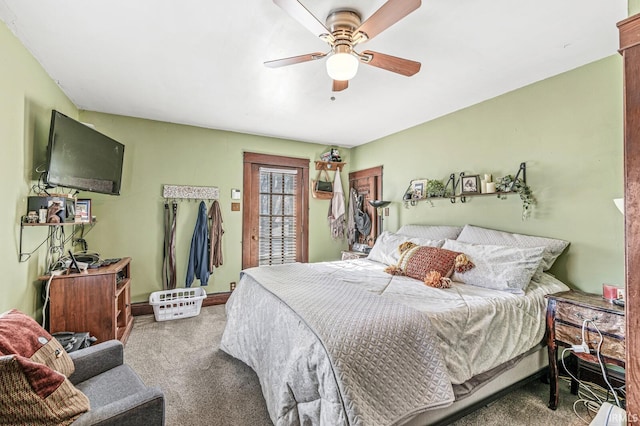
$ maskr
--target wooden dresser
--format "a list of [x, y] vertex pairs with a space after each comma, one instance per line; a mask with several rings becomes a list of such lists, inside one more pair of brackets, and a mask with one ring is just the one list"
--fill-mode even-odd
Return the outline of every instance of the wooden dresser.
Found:
[[[64, 275], [54, 276], [49, 286], [48, 329], [50, 333], [66, 331], [77, 332], [88, 332], [97, 338], [97, 343], [117, 338], [125, 344], [133, 325], [133, 317], [131, 313], [130, 290], [131, 281], [130, 270], [131, 257], [122, 259], [117, 263], [95, 269], [90, 269], [85, 273], [73, 273]], [[42, 276], [38, 278], [46, 283], [50, 276]]]
[[572, 352], [582, 360], [598, 364], [597, 347], [601, 339], [597, 329], [603, 337], [600, 353], [604, 362], [625, 367], [625, 318], [624, 309], [604, 299], [600, 295], [584, 293], [577, 291], [568, 291], [545, 296], [548, 300], [546, 319], [546, 337], [548, 348], [550, 372], [550, 393], [549, 408], [556, 409], [558, 402], [558, 368], [557, 363], [558, 347], [569, 347], [582, 344], [582, 332], [584, 324], [584, 338], [589, 348], [589, 354]]

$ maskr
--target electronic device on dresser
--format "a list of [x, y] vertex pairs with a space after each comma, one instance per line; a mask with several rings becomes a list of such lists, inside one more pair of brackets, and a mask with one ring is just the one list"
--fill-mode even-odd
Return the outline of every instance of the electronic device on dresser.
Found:
[[354, 243], [352, 246], [352, 250], [354, 251], [363, 253], [368, 254], [371, 250], [372, 248], [366, 244], [360, 243]]
[[124, 145], [84, 124], [77, 121], [53, 109], [51, 118], [51, 122], [47, 152], [47, 170], [44, 181], [50, 186], [59, 186], [94, 192], [116, 195], [120, 194], [124, 152]]

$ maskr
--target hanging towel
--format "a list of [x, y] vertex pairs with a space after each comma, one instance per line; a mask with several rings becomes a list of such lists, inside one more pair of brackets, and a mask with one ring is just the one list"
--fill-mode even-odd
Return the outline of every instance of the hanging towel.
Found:
[[214, 267], [218, 267], [223, 264], [222, 241], [222, 237], [224, 233], [222, 226], [223, 221], [218, 201], [215, 199], [209, 211], [208, 217], [211, 221], [209, 232], [210, 251], [209, 262], [209, 273], [213, 272]]
[[355, 188], [351, 188], [350, 193], [348, 214], [347, 225], [347, 241], [350, 247], [357, 242], [357, 233], [356, 222], [357, 202], [358, 196], [357, 192]]
[[330, 225], [331, 235], [333, 239], [345, 239], [345, 212], [346, 214], [344, 194], [341, 181], [340, 172], [336, 170], [333, 186], [333, 196], [331, 200], [330, 210], [328, 216], [328, 220]]
[[208, 247], [207, 210], [204, 201], [200, 201], [199, 210], [197, 219], [191, 243], [185, 286], [190, 287], [194, 280], [194, 277], [200, 280], [200, 286], [206, 286], [209, 278], [208, 259], [209, 258]]

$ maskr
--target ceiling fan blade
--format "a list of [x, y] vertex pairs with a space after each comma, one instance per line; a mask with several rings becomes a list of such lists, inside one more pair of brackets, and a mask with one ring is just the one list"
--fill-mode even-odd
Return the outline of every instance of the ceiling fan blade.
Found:
[[367, 50], [367, 51], [362, 52], [360, 59], [363, 63], [403, 75], [407, 76], [411, 76], [417, 73], [421, 67], [421, 63], [414, 61]]
[[372, 39], [377, 35], [397, 22], [421, 6], [421, 0], [389, 0], [384, 4], [372, 15], [364, 22], [360, 26], [355, 32], [355, 34], [360, 32], [365, 34], [368, 40]]
[[320, 59], [326, 56], [328, 53], [316, 52], [309, 54], [301, 55], [292, 57], [269, 61], [264, 62], [264, 65], [268, 67], [274, 68], [291, 65], [304, 62]]
[[320, 36], [324, 34], [330, 34], [330, 32], [323, 23], [322, 23], [297, 0], [273, 0], [275, 4], [282, 8], [285, 11], [292, 17], [317, 36]]
[[339, 80], [333, 80], [333, 86], [332, 91], [337, 92], [344, 90], [348, 88], [348, 80], [341, 81]]

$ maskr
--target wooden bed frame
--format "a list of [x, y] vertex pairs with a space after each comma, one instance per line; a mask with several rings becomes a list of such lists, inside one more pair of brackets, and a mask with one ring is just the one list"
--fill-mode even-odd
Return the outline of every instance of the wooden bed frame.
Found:
[[533, 381], [547, 376], [548, 370], [548, 355], [546, 346], [541, 345], [537, 350], [526, 355], [514, 366], [498, 375], [471, 394], [465, 398], [460, 400], [445, 408], [428, 411], [418, 415], [404, 426], [418, 426], [431, 425], [440, 426], [447, 425], [485, 406], [509, 393], [513, 390]]

